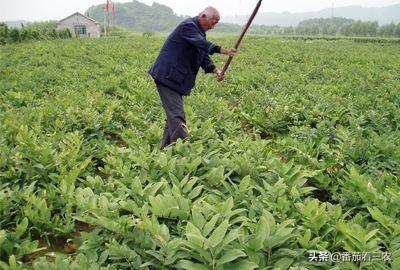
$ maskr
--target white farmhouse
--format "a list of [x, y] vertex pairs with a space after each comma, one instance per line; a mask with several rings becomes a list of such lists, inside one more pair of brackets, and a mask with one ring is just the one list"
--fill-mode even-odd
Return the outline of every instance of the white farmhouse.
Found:
[[57, 30], [65, 29], [69, 29], [72, 36], [99, 38], [101, 35], [101, 28], [99, 23], [93, 19], [78, 12], [77, 12], [59, 21], [57, 25]]

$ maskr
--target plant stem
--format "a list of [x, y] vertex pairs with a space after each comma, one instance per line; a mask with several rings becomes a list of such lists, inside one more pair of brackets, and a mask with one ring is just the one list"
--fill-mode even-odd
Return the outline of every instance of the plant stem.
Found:
[[211, 253], [212, 257], [212, 269], [214, 270], [215, 268], [215, 257], [213, 253]]

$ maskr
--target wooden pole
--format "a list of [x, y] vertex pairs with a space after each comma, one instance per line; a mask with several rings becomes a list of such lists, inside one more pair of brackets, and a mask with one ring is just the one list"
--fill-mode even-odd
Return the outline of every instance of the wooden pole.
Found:
[[[257, 14], [262, 2], [262, 0], [259, 0], [254, 10], [247, 23], [244, 27], [236, 43], [234, 48], [237, 49], [238, 49], [244, 36], [246, 33], [249, 27], [251, 26], [252, 22]], [[225, 75], [227, 71], [229, 66], [233, 59], [233, 57], [229, 57], [223, 68], [222, 72], [221, 73], [221, 78], [220, 80], [219, 78], [220, 82]]]
[[104, 13], [104, 29], [105, 33], [104, 36], [107, 37], [107, 17], [106, 19], [107, 14], [105, 10]]

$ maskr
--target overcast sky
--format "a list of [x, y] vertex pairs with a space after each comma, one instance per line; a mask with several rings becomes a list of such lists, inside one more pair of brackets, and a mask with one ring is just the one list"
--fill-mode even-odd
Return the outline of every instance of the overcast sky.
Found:
[[[83, 13], [91, 6], [105, 3], [107, 0], [0, 0], [0, 21], [21, 20], [37, 21], [38, 20], [58, 20], [68, 16], [77, 11]], [[367, 7], [377, 7], [400, 3], [400, 0], [286, 0], [272, 1], [264, 0], [261, 10], [263, 12], [282, 12], [286, 11], [293, 12], [300, 12], [315, 11], [332, 6], [333, 3], [335, 7], [354, 5], [359, 5]], [[171, 7], [175, 13], [182, 15], [195, 15], [205, 7], [209, 5], [215, 6], [220, 12], [222, 16], [248, 14], [252, 11], [255, 5], [259, 1], [255, 0], [215, 0], [211, 1], [207, 0], [158, 0], [157, 2]], [[141, 0], [139, 1], [150, 5], [155, 1], [147, 0]], [[117, 2], [131, 2], [131, 0], [118, 0]]]

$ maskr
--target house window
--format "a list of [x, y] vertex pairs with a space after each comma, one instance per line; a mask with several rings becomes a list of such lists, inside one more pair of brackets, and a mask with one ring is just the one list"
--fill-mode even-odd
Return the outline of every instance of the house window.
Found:
[[84, 25], [76, 25], [74, 26], [75, 34], [78, 35], [85, 35], [87, 34], [86, 30], [86, 26]]

